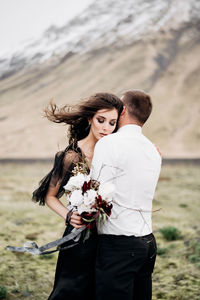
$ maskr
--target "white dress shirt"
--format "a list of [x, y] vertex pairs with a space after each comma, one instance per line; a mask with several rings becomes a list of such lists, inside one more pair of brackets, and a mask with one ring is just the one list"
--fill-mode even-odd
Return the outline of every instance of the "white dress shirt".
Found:
[[99, 230], [99, 234], [106, 234], [143, 236], [152, 233], [152, 201], [159, 176], [161, 167], [161, 158], [156, 148], [142, 133], [141, 127], [133, 124], [129, 124], [122, 127], [115, 133], [107, 136], [99, 140], [96, 144], [92, 164], [91, 174], [92, 178], [104, 182], [111, 181], [115, 186], [115, 191], [113, 195], [113, 206], [111, 215], [102, 225]]

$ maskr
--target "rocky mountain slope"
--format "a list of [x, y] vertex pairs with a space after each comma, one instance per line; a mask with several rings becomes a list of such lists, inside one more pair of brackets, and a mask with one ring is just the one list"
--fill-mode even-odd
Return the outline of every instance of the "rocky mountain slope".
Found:
[[144, 132], [153, 142], [159, 146], [164, 157], [200, 157], [200, 88], [199, 84], [200, 76], [200, 22], [199, 18], [200, 4], [197, 0], [184, 1], [156, 0], [144, 1], [140, 0], [130, 1], [122, 1], [104, 0], [96, 1], [77, 18], [60, 28], [53, 26], [47, 30], [41, 38], [26, 45], [16, 53], [6, 53], [0, 57], [0, 101], [1, 105], [0, 116], [0, 158], [37, 157], [52, 157], [57, 150], [63, 148], [67, 142], [66, 127], [54, 124], [42, 117], [42, 110], [52, 97], [57, 104], [74, 104], [80, 99], [99, 91], [110, 91], [119, 95], [127, 89], [140, 88], [149, 92], [152, 97], [154, 107], [152, 115], [144, 128]]

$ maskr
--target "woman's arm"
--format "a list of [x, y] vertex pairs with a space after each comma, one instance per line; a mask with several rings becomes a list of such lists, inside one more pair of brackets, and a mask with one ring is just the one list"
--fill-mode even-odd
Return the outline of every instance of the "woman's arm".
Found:
[[[59, 188], [59, 184], [58, 183], [55, 187], [49, 186], [49, 187], [45, 200], [45, 202], [48, 206], [51, 209], [65, 220], [66, 220], [66, 217], [69, 211], [56, 196], [58, 192]], [[73, 213], [70, 219], [70, 224], [77, 229], [82, 227], [85, 225], [82, 225], [82, 219], [78, 214], [78, 212], [73, 212]]]

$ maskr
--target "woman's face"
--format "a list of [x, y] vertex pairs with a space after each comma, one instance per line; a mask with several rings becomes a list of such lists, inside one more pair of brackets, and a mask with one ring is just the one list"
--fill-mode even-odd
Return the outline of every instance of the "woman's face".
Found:
[[111, 110], [104, 109], [100, 110], [99, 109], [90, 121], [91, 126], [90, 133], [92, 133], [95, 139], [98, 140], [103, 137], [107, 135], [112, 133], [115, 130], [118, 116], [118, 112], [115, 108]]

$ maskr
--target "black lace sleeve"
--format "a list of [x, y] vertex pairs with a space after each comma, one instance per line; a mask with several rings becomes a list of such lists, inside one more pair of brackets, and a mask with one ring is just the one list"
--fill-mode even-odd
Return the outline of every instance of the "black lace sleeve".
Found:
[[60, 198], [64, 193], [64, 187], [72, 174], [72, 171], [74, 167], [75, 163], [76, 163], [82, 159], [82, 156], [80, 148], [76, 147], [73, 146], [75, 145], [70, 145], [63, 151], [58, 152], [55, 156], [54, 164], [52, 170], [40, 181], [39, 186], [33, 193], [32, 196], [32, 200], [36, 202], [39, 202], [40, 205], [45, 205], [45, 198], [47, 194], [49, 187], [55, 187], [58, 185], [59, 187], [57, 195], [57, 198]]

